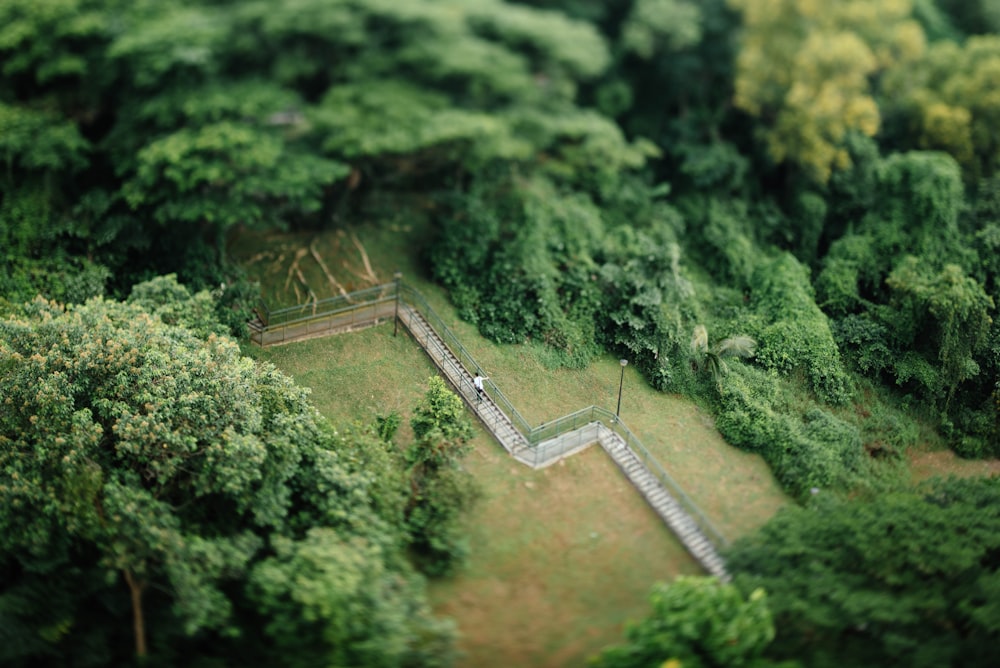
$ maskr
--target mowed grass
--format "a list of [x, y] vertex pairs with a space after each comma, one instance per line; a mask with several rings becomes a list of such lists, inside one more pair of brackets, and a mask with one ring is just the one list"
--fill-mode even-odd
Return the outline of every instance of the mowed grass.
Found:
[[[464, 666], [548, 666], [579, 665], [603, 647], [621, 639], [623, 622], [644, 615], [650, 584], [701, 570], [598, 446], [538, 472], [516, 462], [477, 424], [474, 449], [463, 464], [481, 486], [483, 496], [466, 519], [472, 551], [466, 568], [454, 578], [432, 582], [431, 595], [436, 610], [457, 620], [461, 632], [460, 647]], [[308, 388], [318, 410], [338, 424], [371, 423], [377, 414], [397, 410], [407, 421], [426, 388], [426, 378], [436, 372], [428, 357], [403, 330], [394, 337], [392, 325], [385, 324], [362, 331], [268, 348], [246, 348], [254, 358], [270, 361]], [[395, 439], [402, 445], [413, 439], [407, 423]]]
[[480, 439], [466, 466], [486, 490], [486, 496], [467, 520], [472, 549], [467, 568], [453, 578], [433, 583], [431, 593], [436, 610], [457, 619], [462, 635], [459, 646], [465, 655], [459, 665], [484, 668], [518, 666], [579, 666], [603, 647], [621, 641], [624, 622], [647, 614], [647, 597], [652, 582], [669, 581], [679, 574], [700, 574], [700, 568], [624, 478], [604, 452], [596, 446], [538, 472], [515, 462], [492, 440]]
[[[482, 486], [484, 495], [467, 519], [472, 550], [466, 570], [451, 579], [432, 583], [431, 592], [437, 610], [458, 620], [465, 666], [577, 666], [603, 646], [620, 640], [623, 622], [646, 614], [646, 597], [653, 582], [701, 570], [601, 450], [597, 446], [538, 472], [514, 462], [479, 426], [473, 451], [464, 464]], [[624, 369], [621, 417], [726, 536], [732, 540], [762, 525], [786, 500], [762, 459], [728, 446], [713, 427], [711, 419], [690, 401], [653, 391], [632, 366]], [[379, 280], [388, 280], [397, 268], [418, 289], [530, 423], [538, 424], [592, 404], [615, 410], [622, 370], [617, 360], [605, 355], [583, 370], [550, 369], [543, 365], [541, 352], [531, 345], [501, 346], [481, 338], [473, 325], [460, 321], [443, 292], [421, 275], [417, 258], [423, 240], [418, 231], [364, 226], [355, 231]], [[269, 360], [311, 389], [316, 408], [336, 422], [369, 421], [394, 409], [407, 420], [435, 368], [402, 328], [396, 337], [390, 324], [357, 332], [250, 352], [256, 357]], [[271, 307], [297, 303], [293, 289], [284, 289], [289, 267], [297, 254], [304, 279], [320, 299], [336, 290], [316, 261], [299, 249], [314, 247], [337, 282], [351, 289], [364, 286], [361, 256], [349, 232], [317, 235], [272, 235], [242, 239], [233, 252], [264, 285], [266, 293], [287, 298]], [[407, 426], [396, 439], [405, 445], [411, 437]]]

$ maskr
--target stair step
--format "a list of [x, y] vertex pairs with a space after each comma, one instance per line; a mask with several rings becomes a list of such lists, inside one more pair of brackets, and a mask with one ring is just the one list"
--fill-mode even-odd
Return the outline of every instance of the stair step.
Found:
[[664, 502], [670, 499], [670, 495], [665, 491], [661, 489], [655, 491], [647, 497], [650, 502], [655, 505], [661, 504], [665, 506], [668, 504]]
[[[689, 551], [708, 572], [725, 579], [729, 578], [724, 563], [701, 530], [658, 479], [652, 475], [643, 462], [617, 433], [602, 433], [600, 440], [603, 447], [635, 487], [685, 545]], [[400, 311], [401, 319], [417, 340], [456, 386], [461, 387], [471, 383], [471, 377], [457, 357], [434, 331], [422, 314], [407, 306]], [[503, 412], [489, 397], [477, 403], [475, 409], [500, 443], [514, 455], [525, 455], [525, 461], [530, 463], [532, 447]]]

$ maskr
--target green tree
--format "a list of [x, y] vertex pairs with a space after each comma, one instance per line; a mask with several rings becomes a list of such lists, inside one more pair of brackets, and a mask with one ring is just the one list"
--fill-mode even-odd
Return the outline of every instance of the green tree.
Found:
[[[892, 319], [893, 331], [900, 341], [900, 348], [913, 349], [921, 343], [930, 345], [935, 354], [944, 401], [942, 410], [946, 414], [959, 383], [978, 375], [980, 369], [974, 355], [985, 345], [992, 323], [990, 313], [995, 307], [993, 300], [974, 279], [966, 275], [960, 266], [948, 264], [938, 274], [928, 270], [927, 266], [915, 257], [907, 256], [886, 280], [892, 290], [897, 313]], [[906, 367], [900, 363], [897, 367], [897, 382], [904, 382], [909, 379], [902, 373]], [[933, 397], [939, 388], [931, 386]]]
[[449, 642], [455, 634], [452, 623], [432, 619], [418, 580], [402, 577], [398, 570], [391, 567], [392, 557], [383, 545], [360, 536], [348, 537], [333, 529], [318, 527], [309, 530], [303, 539], [295, 541], [276, 534], [272, 541], [273, 555], [257, 563], [250, 576], [249, 595], [267, 621], [264, 629], [275, 647], [274, 660], [282, 665], [308, 667], [320, 665], [356, 665], [388, 668], [403, 665], [445, 666], [450, 664], [453, 652]]
[[406, 453], [411, 465], [410, 479], [411, 495], [406, 511], [407, 524], [414, 548], [420, 557], [420, 566], [427, 574], [438, 575], [451, 572], [464, 562], [469, 550], [465, 531], [460, 522], [463, 511], [467, 510], [478, 496], [478, 488], [460, 467], [461, 459], [471, 450], [472, 426], [461, 398], [448, 389], [443, 379], [438, 376], [428, 378], [428, 391], [414, 410], [411, 422], [416, 440]]
[[606, 649], [591, 661], [591, 665], [600, 668], [712, 668], [766, 667], [776, 665], [763, 657], [776, 633], [764, 589], [756, 589], [746, 597], [732, 584], [724, 584], [713, 578], [680, 576], [672, 584], [657, 584], [650, 593], [651, 614], [639, 622], [628, 625], [625, 632], [627, 643]]
[[702, 15], [698, 5], [682, 0], [636, 0], [622, 26], [622, 42], [625, 48], [648, 60], [658, 52], [679, 50], [697, 44], [702, 38]]
[[151, 143], [138, 153], [136, 174], [124, 185], [123, 192], [129, 205], [136, 211], [146, 212], [160, 224], [193, 224], [196, 231], [207, 228], [209, 242], [221, 249], [227, 230], [238, 225], [279, 228], [290, 220], [317, 211], [322, 205], [324, 188], [347, 176], [350, 170], [343, 164], [289, 149], [281, 138], [273, 132], [230, 122], [219, 122], [193, 130], [183, 129]]
[[954, 666], [989, 666], [994, 662], [996, 637], [1000, 627], [1000, 611], [995, 602], [999, 583], [997, 555], [1000, 544], [1000, 481], [996, 477], [938, 481], [869, 498], [838, 499], [824, 491], [808, 506], [784, 509], [756, 534], [737, 542], [728, 554], [728, 565], [739, 588], [746, 593], [765, 587], [777, 634], [768, 655], [777, 658], [795, 658], [810, 666], [863, 665]]
[[100, 112], [98, 99], [101, 87], [111, 77], [99, 65], [103, 53], [114, 32], [113, 14], [124, 9], [125, 3], [115, 0], [6, 0], [0, 7], [0, 59], [3, 63], [3, 77], [0, 81], [0, 98], [11, 99], [45, 98], [55, 102], [58, 108], [76, 114], [93, 115], [95, 111]]
[[[202, 336], [171, 320], [169, 307], [152, 316], [138, 303], [174, 305], [162, 296], [177, 290], [170, 281], [137, 287], [133, 304], [95, 300], [69, 309], [39, 300], [0, 322], [0, 542], [0, 617], [28, 634], [24, 641], [0, 648], [6, 665], [86, 663], [125, 663], [130, 653], [170, 662], [188, 651], [207, 657], [266, 657], [267, 620], [294, 618], [307, 621], [301, 632], [324, 627], [321, 644], [306, 648], [316, 656], [374, 664], [380, 646], [387, 664], [437, 638], [446, 646], [447, 630], [428, 618], [420, 584], [403, 556], [406, 538], [402, 519], [406, 496], [400, 464], [394, 463], [381, 440], [339, 436], [316, 414], [303, 391], [272, 367], [242, 357], [235, 342], [210, 331]], [[322, 572], [313, 579], [282, 581], [295, 589], [317, 587], [312, 597], [281, 589], [277, 576], [267, 578], [266, 596], [253, 598], [255, 574], [327, 547], [331, 540], [344, 563], [365, 562], [364, 581], [398, 583], [372, 591], [348, 583], [328, 602]], [[342, 628], [338, 601], [362, 609], [409, 609], [412, 615], [395, 625]], [[61, 594], [50, 607], [44, 593], [57, 585]]]

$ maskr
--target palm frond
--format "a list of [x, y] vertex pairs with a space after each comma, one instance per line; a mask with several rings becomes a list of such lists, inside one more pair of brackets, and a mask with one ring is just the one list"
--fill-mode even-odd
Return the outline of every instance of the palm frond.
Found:
[[708, 333], [706, 327], [700, 323], [699, 325], [695, 326], [690, 344], [692, 352], [697, 353], [702, 353], [708, 351]]
[[715, 351], [721, 356], [730, 356], [744, 358], [750, 357], [754, 354], [757, 343], [752, 337], [745, 335], [738, 335], [724, 339], [718, 344]]

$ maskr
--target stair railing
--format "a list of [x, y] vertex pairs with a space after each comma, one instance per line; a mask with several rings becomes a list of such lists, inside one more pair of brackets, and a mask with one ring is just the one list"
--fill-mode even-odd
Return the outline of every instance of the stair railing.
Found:
[[[403, 303], [421, 316], [441, 342], [430, 339], [419, 342], [426, 348], [435, 348], [438, 358], [454, 372], [454, 377], [460, 379], [458, 390], [468, 400], [475, 401], [477, 393], [468, 374], [479, 372], [482, 368], [444, 321], [417, 290], [398, 278], [393, 282], [331, 298], [271, 311], [262, 303], [267, 317], [264, 330], [283, 328], [317, 319], [358, 312], [371, 305], [374, 320], [378, 304], [393, 301]], [[532, 427], [492, 380], [485, 379], [484, 390], [513, 428], [524, 440], [537, 459], [540, 444], [595, 422], [619, 435], [650, 472], [672, 495], [716, 548], [722, 548], [729, 544], [722, 534], [668, 473], [656, 458], [616, 415], [607, 409], [591, 406]], [[494, 415], [490, 427], [496, 433], [501, 415]], [[524, 461], [532, 460], [527, 451], [523, 451], [517, 456]]]

